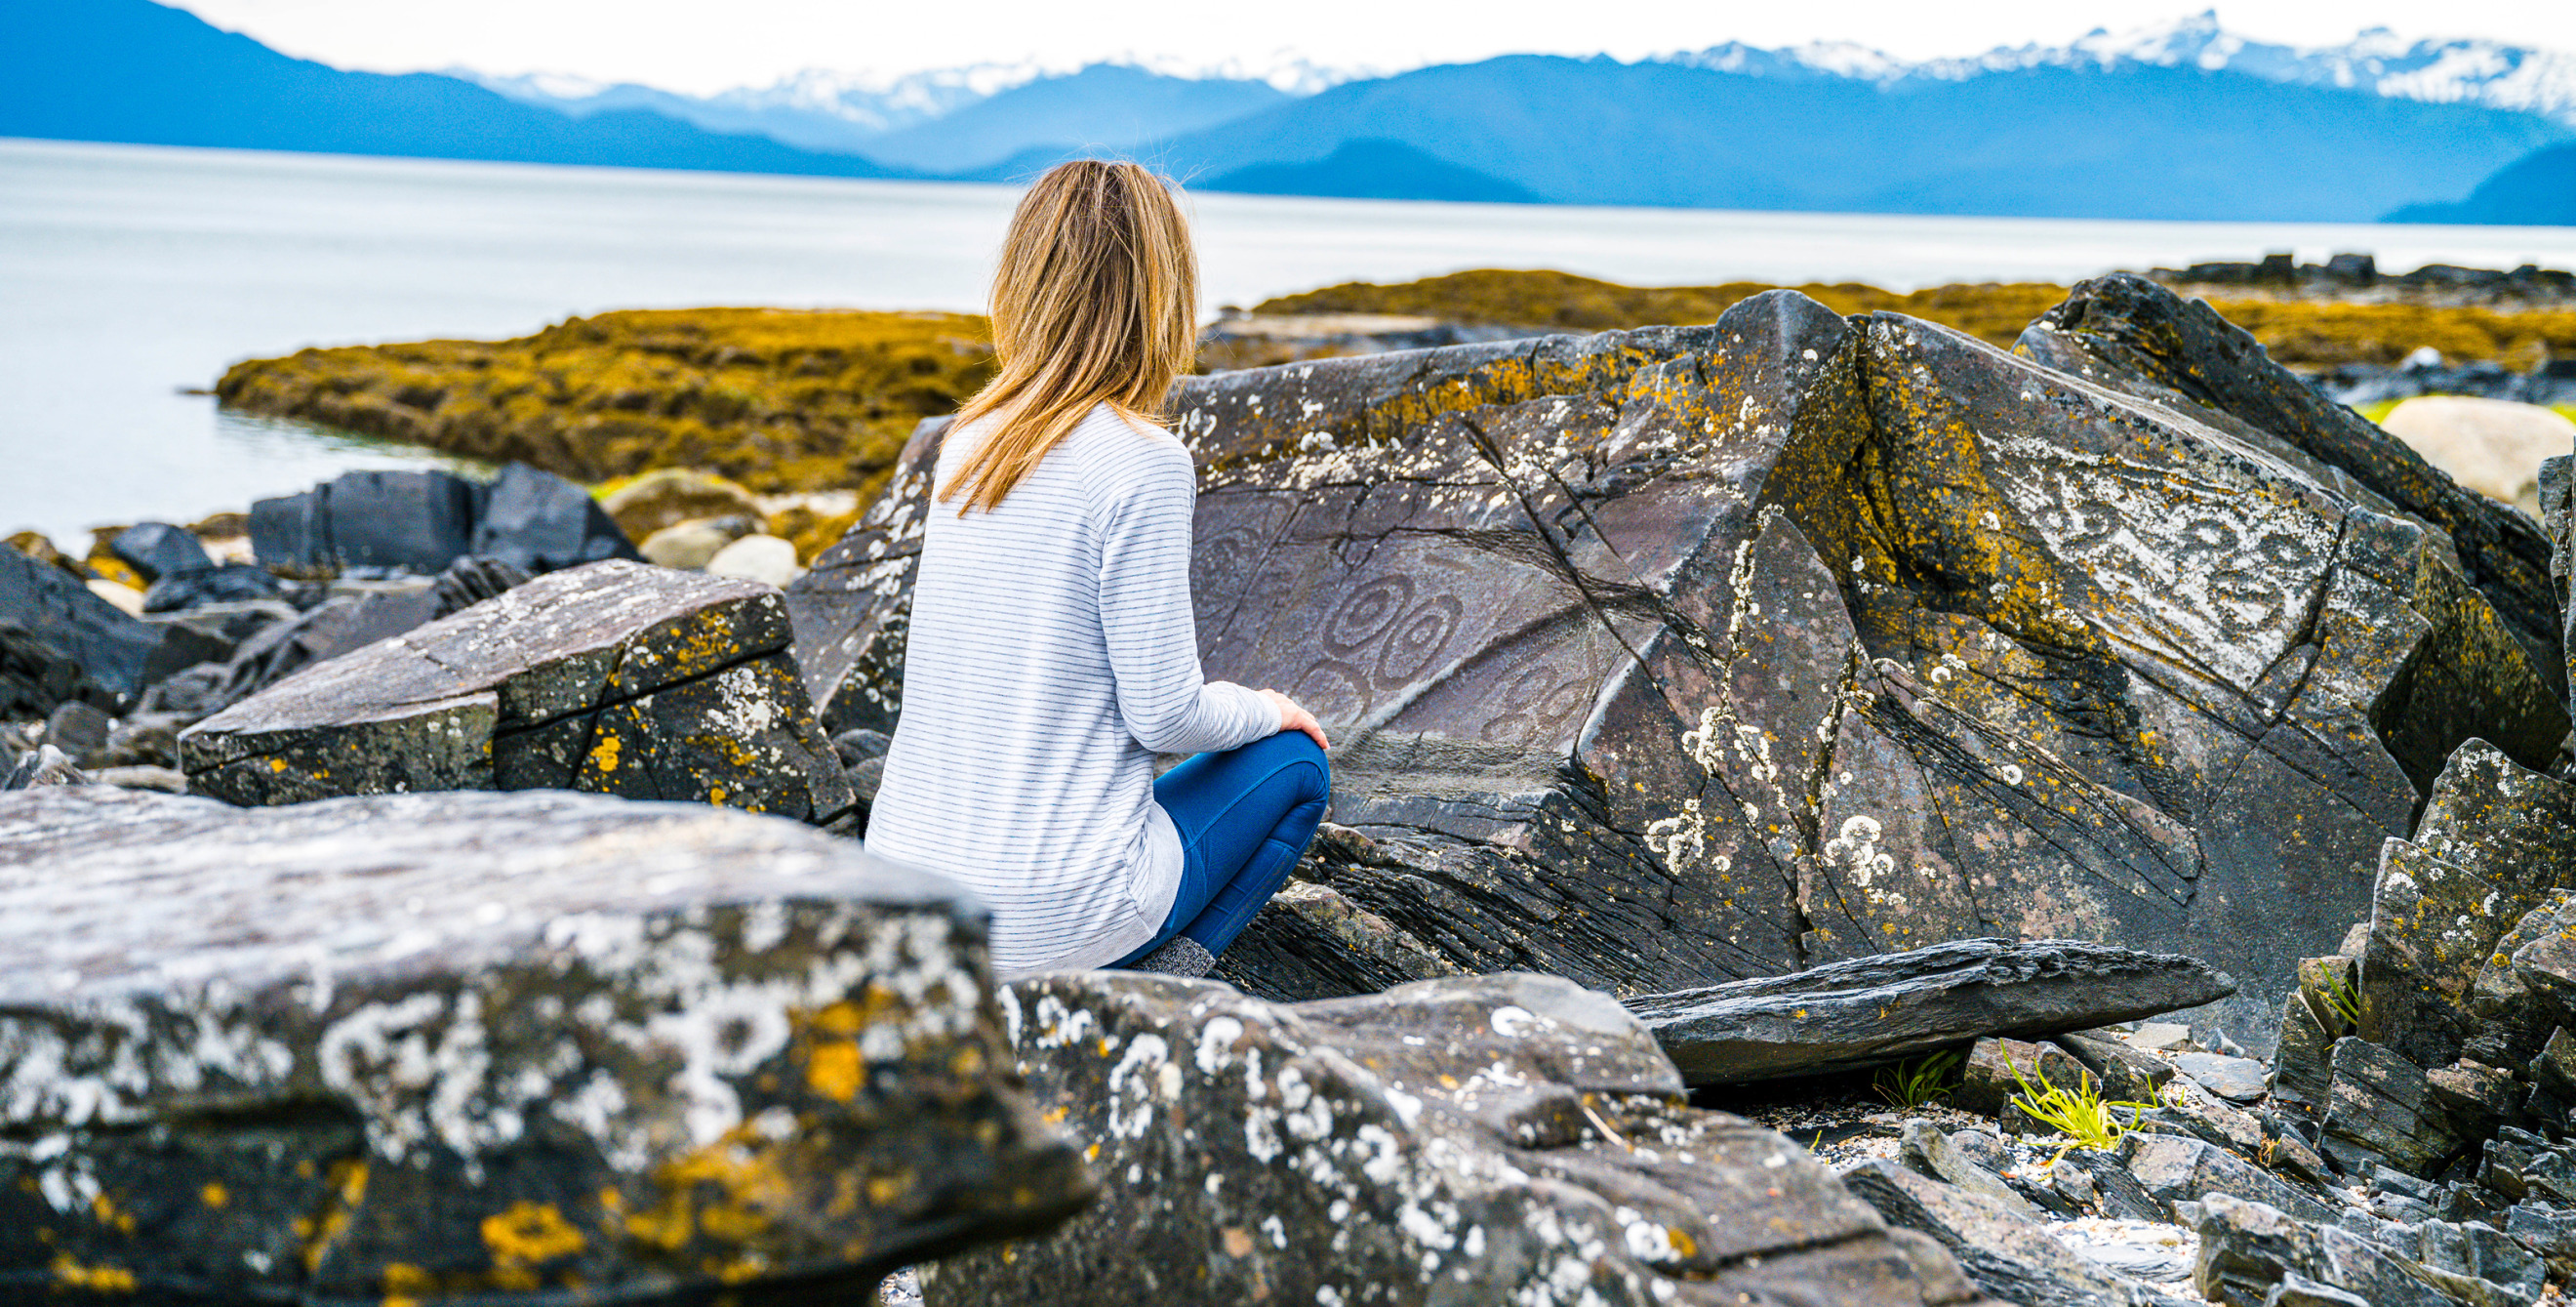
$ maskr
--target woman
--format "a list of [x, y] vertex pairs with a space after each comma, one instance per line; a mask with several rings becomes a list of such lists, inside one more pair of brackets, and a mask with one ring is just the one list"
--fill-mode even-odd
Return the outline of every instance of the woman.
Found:
[[[912, 601], [901, 712], [866, 835], [872, 851], [962, 881], [993, 909], [992, 960], [1001, 974], [1107, 965], [1202, 976], [1296, 864], [1324, 811], [1328, 741], [1314, 717], [1282, 693], [1202, 680], [1188, 582], [1195, 477], [1189, 452], [1151, 419], [1195, 350], [1196, 264], [1185, 220], [1166, 185], [1138, 165], [1080, 160], [1050, 170], [1017, 206], [993, 285], [990, 307], [999, 374], [962, 408], [943, 443]], [[1156, 753], [1197, 753], [1156, 780]]]

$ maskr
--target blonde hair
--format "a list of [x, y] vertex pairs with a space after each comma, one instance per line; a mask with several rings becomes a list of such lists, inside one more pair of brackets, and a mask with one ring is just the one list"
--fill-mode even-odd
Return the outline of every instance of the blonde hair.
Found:
[[1015, 211], [992, 285], [990, 315], [998, 366], [996, 377], [962, 406], [949, 431], [991, 415], [999, 423], [936, 494], [941, 502], [964, 495], [959, 511], [995, 508], [1095, 406], [1103, 403], [1130, 420], [1153, 422], [1171, 383], [1191, 366], [1196, 344], [1197, 267], [1186, 220], [1168, 184], [1138, 164], [1080, 159], [1053, 167], [1032, 186]]

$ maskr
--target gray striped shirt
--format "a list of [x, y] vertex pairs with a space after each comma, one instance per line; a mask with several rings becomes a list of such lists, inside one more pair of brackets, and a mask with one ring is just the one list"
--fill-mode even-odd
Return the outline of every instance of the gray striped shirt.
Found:
[[[1278, 731], [1279, 712], [1250, 688], [1202, 679], [1188, 582], [1195, 476], [1188, 450], [1168, 433], [1124, 421], [1104, 405], [1095, 409], [992, 511], [958, 515], [955, 501], [931, 506], [913, 591], [900, 716], [866, 834], [871, 851], [961, 881], [993, 909], [991, 960], [1001, 974], [1107, 965], [1149, 941], [1168, 914], [1180, 884], [1182, 854], [1176, 828], [1152, 799], [1153, 756], [1234, 748]], [[944, 487], [988, 423], [949, 433], [934, 476]]]

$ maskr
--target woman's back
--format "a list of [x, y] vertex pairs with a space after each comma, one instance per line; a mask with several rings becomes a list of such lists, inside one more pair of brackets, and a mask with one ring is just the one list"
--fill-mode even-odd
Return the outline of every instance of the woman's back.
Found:
[[[1277, 729], [1278, 711], [1248, 689], [1200, 680], [1187, 582], [1194, 477], [1188, 452], [1168, 435], [1125, 420], [1104, 404], [1091, 412], [991, 510], [932, 508], [914, 585], [901, 714], [866, 839], [872, 851], [960, 880], [995, 909], [993, 961], [1001, 971], [1107, 964], [1143, 944], [1161, 924], [1179, 876], [1177, 839], [1151, 796], [1153, 754], [1230, 747]], [[944, 486], [990, 426], [952, 432], [935, 475]]]

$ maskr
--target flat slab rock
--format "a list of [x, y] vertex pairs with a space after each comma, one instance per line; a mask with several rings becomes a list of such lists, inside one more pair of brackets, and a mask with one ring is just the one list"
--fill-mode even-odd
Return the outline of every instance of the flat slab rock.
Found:
[[67, 786], [0, 796], [0, 1297], [87, 1289], [121, 1302], [692, 1302], [802, 1276], [858, 1294], [894, 1264], [1056, 1221], [1089, 1193], [1079, 1160], [1015, 1088], [983, 951], [983, 916], [951, 887], [789, 822], [697, 806], [628, 803], [570, 793], [375, 796], [248, 811], [202, 799]]
[[[1260, 968], [1229, 973], [1273, 998], [1378, 987], [1417, 977], [1426, 954], [1466, 972], [1540, 971], [1620, 994], [1656, 993], [1966, 938], [2085, 939], [2198, 957], [2246, 983], [2207, 1020], [2263, 1053], [2300, 958], [2328, 953], [2367, 911], [2380, 844], [2404, 834], [2446, 755], [2474, 735], [2529, 766], [2546, 765], [2568, 730], [2560, 676], [2537, 661], [2538, 531], [2485, 511], [2388, 437], [2331, 405], [2291, 403], [2303, 384], [2157, 286], [2088, 288], [2007, 354], [1940, 326], [1886, 313], [1846, 319], [1791, 291], [1750, 298], [1714, 323], [1334, 359], [1183, 379], [1170, 405], [1201, 466], [1191, 582], [1207, 674], [1285, 690], [1316, 711], [1336, 738], [1334, 819], [1406, 854], [1319, 859], [1308, 876], [1397, 933], [1364, 950], [1284, 908], [1270, 914]], [[810, 693], [834, 728], [894, 729], [907, 598], [939, 435], [927, 427], [911, 445], [884, 500], [789, 593]], [[2156, 370], [2136, 330], [2189, 354], [2192, 378]]]
[[1060, 973], [1014, 982], [1004, 1007], [1033, 1097], [1092, 1150], [1106, 1186], [1098, 1204], [1056, 1234], [945, 1259], [922, 1269], [928, 1307], [1124, 1307], [1168, 1303], [1633, 1305], [1771, 1302], [1848, 1307], [1981, 1301], [1948, 1254], [1924, 1236], [1892, 1230], [1791, 1139], [1726, 1114], [1684, 1107], [1680, 1082], [1644, 1031], [1615, 1001], [1554, 978], [1507, 974], [1423, 981], [1371, 997], [1277, 1006], [1219, 984], [1118, 973]]
[[201, 722], [181, 736], [182, 761], [193, 791], [241, 804], [292, 803], [336, 795], [458, 789], [569, 789], [637, 798], [708, 802], [824, 823], [849, 813], [855, 798], [812, 714], [788, 650], [789, 624], [777, 590], [761, 585], [611, 560], [553, 573], [452, 615], [313, 666]]
[[1903, 952], [1834, 963], [1803, 972], [1625, 999], [1692, 1085], [1733, 1083], [1820, 1073], [1884, 1063], [1989, 1036], [2033, 1039], [2209, 1004], [2236, 992], [2235, 982], [2197, 959], [2081, 942], [1984, 939], [1949, 942]]

